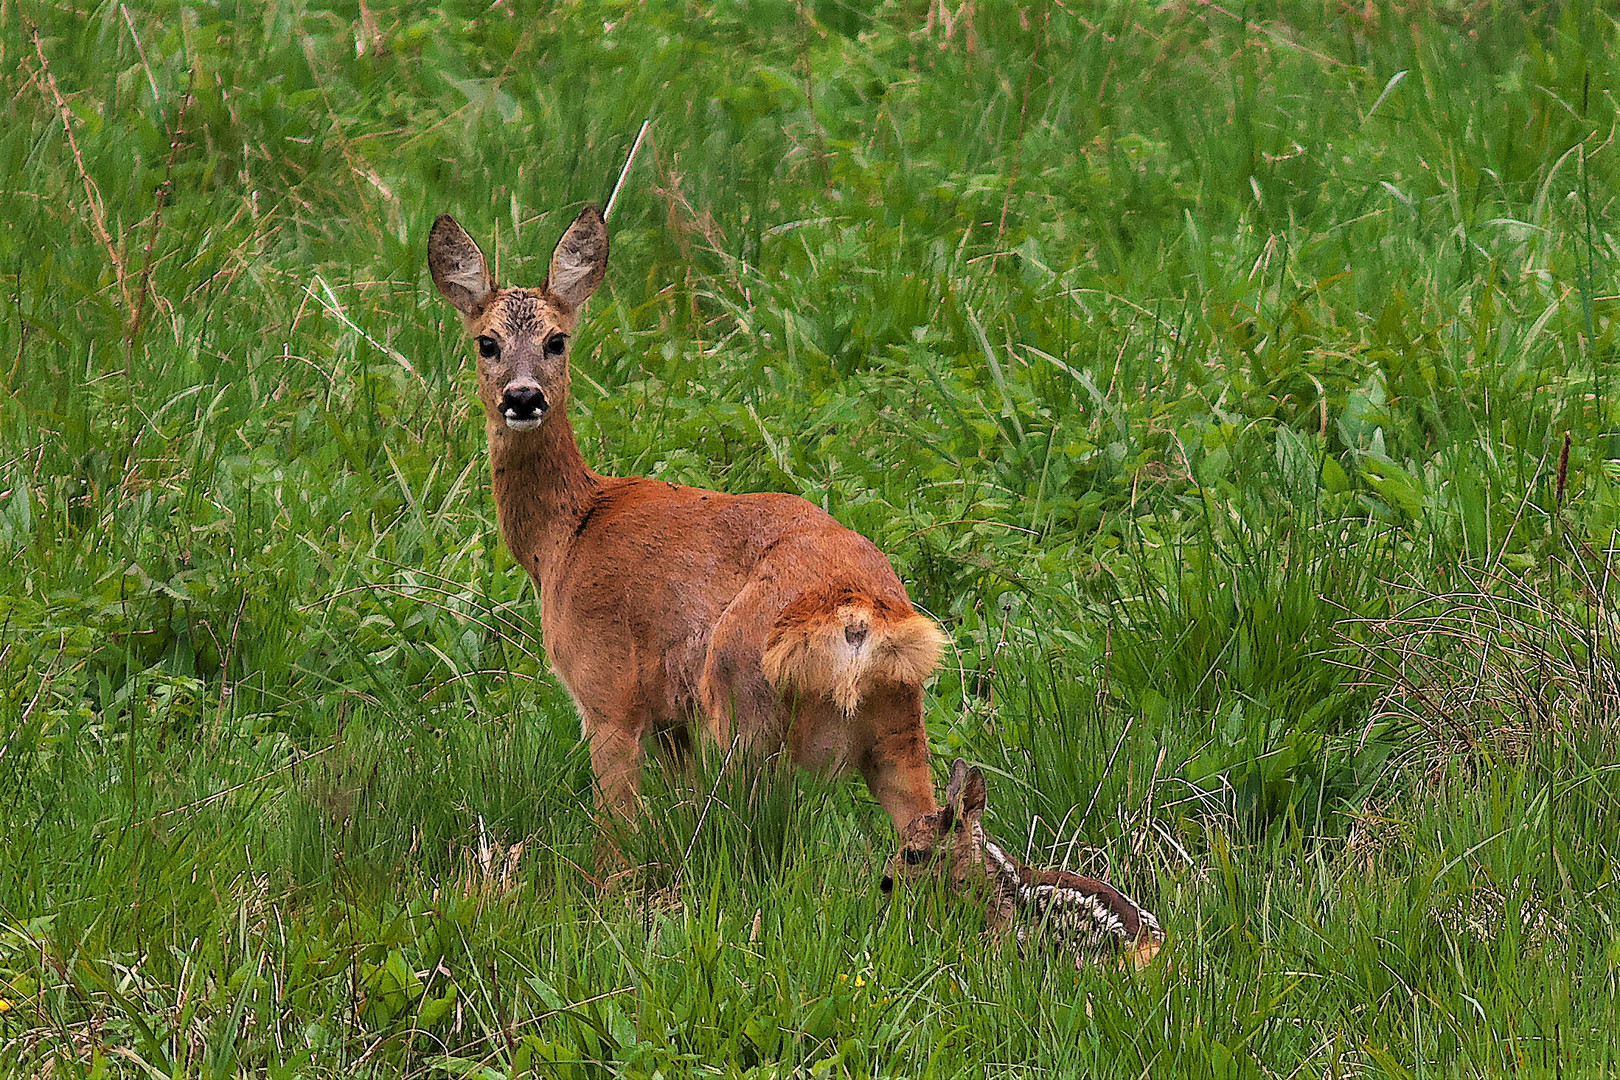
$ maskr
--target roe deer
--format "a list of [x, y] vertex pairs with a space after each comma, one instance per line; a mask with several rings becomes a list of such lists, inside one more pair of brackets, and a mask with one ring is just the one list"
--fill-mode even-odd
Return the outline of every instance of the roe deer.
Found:
[[875, 545], [802, 498], [784, 494], [724, 494], [657, 480], [600, 476], [584, 463], [569, 421], [569, 341], [583, 305], [604, 278], [609, 246], [605, 219], [593, 205], [582, 210], [555, 247], [546, 281], [538, 288], [498, 287], [479, 247], [450, 215], [439, 216], [428, 239], [429, 268], [438, 289], [458, 311], [478, 350], [478, 391], [485, 410], [498, 521], [506, 546], [538, 587], [546, 657], [576, 702], [591, 755], [599, 813], [634, 819], [644, 736], [658, 735], [685, 746], [689, 723], [698, 716], [721, 747], [739, 745], [759, 754], [785, 748], [798, 765], [835, 771], [853, 764], [898, 829], [935, 809], [922, 711], [922, 684], [938, 663], [945, 637], [932, 620], [916, 611], [888, 560]]
[[880, 884], [886, 894], [893, 890], [895, 879], [943, 875], [953, 890], [977, 892], [985, 902], [989, 925], [998, 931], [1016, 916], [1025, 924], [1016, 931], [1021, 944], [1032, 935], [1042, 935], [1059, 949], [1074, 949], [1077, 967], [1090, 955], [1115, 955], [1126, 965], [1144, 968], [1161, 949], [1166, 936], [1153, 914], [1107, 883], [1063, 870], [1037, 869], [1025, 864], [984, 831], [982, 819], [987, 799], [982, 771], [957, 758], [948, 783], [945, 806], [919, 817], [902, 830], [902, 844]]

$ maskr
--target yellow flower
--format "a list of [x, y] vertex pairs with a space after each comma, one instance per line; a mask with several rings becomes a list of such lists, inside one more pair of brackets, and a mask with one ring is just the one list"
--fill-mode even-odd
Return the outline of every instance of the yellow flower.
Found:
[[11, 1003], [6, 999], [0, 996], [0, 1013], [11, 1011], [12, 1007]]

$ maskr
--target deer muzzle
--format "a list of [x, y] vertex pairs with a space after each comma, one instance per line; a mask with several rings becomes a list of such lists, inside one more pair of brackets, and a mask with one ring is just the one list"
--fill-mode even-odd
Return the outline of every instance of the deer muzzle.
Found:
[[538, 428], [550, 408], [544, 393], [537, 384], [512, 383], [505, 388], [500, 404], [500, 411], [509, 430], [526, 431]]

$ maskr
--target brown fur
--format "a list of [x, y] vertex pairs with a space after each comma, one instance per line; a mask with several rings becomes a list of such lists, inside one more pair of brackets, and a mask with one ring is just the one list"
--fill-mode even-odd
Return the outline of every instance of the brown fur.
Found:
[[[651, 479], [603, 477], [585, 465], [568, 420], [569, 373], [565, 338], [606, 269], [606, 224], [595, 208], [586, 208], [559, 242], [547, 284], [538, 289], [499, 288], [473, 241], [448, 214], [436, 220], [429, 242], [429, 269], [479, 345], [479, 394], [486, 412], [496, 508], [504, 542], [538, 586], [547, 658], [576, 701], [590, 748], [600, 807], [617, 815], [633, 817], [644, 736], [661, 732], [676, 741], [696, 716], [723, 747], [736, 742], [760, 754], [785, 749], [800, 766], [834, 770], [855, 766], [898, 829], [936, 808], [928, 772], [920, 686], [937, 664], [944, 637], [930, 619], [916, 612], [887, 559], [876, 546], [804, 499], [784, 494], [730, 495]], [[518, 431], [506, 410], [517, 391], [545, 402], [539, 422]], [[498, 355], [483, 357], [485, 337], [497, 345]]]
[[875, 595], [857, 586], [840, 583], [811, 589], [790, 603], [781, 613], [767, 641], [761, 666], [768, 680], [780, 690], [831, 698], [845, 714], [853, 714], [861, 701], [879, 684], [920, 684], [936, 667], [945, 638], [935, 623], [886, 595]]

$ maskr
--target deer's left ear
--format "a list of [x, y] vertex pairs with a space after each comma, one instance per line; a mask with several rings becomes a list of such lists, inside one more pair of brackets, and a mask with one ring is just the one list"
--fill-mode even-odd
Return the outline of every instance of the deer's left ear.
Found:
[[976, 766], [968, 770], [963, 786], [960, 799], [960, 811], [964, 819], [969, 819], [982, 814], [985, 809], [987, 800], [985, 779], [981, 770]]
[[576, 309], [582, 305], [601, 283], [605, 275], [609, 246], [607, 226], [601, 211], [593, 205], [588, 205], [581, 212], [559, 241], [552, 257], [546, 287], [551, 296], [570, 308]]

